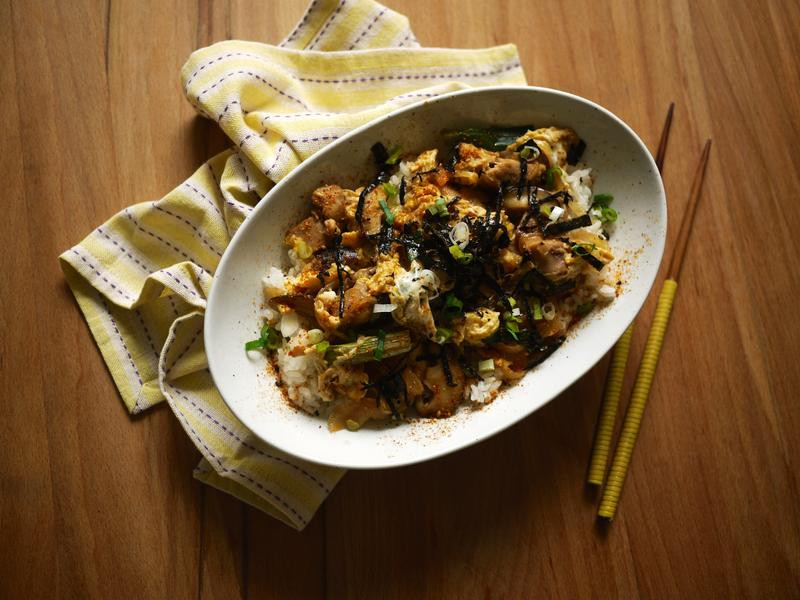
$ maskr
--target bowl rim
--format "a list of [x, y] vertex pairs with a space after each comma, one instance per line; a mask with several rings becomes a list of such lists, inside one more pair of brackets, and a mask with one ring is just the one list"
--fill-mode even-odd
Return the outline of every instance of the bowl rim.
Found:
[[[251, 220], [257, 211], [267, 210], [270, 204], [270, 197], [278, 195], [298, 177], [303, 173], [305, 167], [311, 166], [331, 149], [343, 144], [379, 123], [419, 109], [424, 106], [448, 101], [460, 96], [489, 94], [508, 91], [526, 91], [537, 93], [551, 94], [584, 104], [604, 114], [629, 134], [643, 152], [657, 183], [660, 199], [657, 223], [661, 225], [657, 242], [658, 263], [648, 280], [643, 278], [641, 282], [646, 291], [633, 312], [630, 320], [622, 319], [617, 326], [618, 335], [610, 335], [596, 346], [602, 349], [597, 360], [592, 361], [573, 378], [541, 404], [521, 410], [501, 426], [479, 433], [452, 446], [435, 447], [429, 450], [416, 453], [408, 458], [401, 456], [390, 461], [383, 459], [372, 464], [347, 464], [339, 460], [330, 460], [318, 453], [305, 452], [294, 447], [290, 448], [266, 439], [248, 426], [234, 402], [229, 402], [222, 390], [211, 357], [214, 337], [211, 333], [220, 286], [213, 285], [207, 299], [203, 328], [205, 350], [213, 383], [227, 407], [240, 422], [256, 437], [266, 444], [298, 459], [325, 466], [358, 470], [385, 469], [407, 466], [432, 460], [465, 449], [502, 432], [521, 421], [551, 402], [592, 369], [613, 346], [631, 323], [635, 320], [649, 296], [658, 275], [663, 258], [666, 244], [668, 221], [666, 195], [661, 175], [650, 151], [636, 132], [622, 119], [606, 108], [588, 99], [572, 93], [548, 87], [523, 85], [497, 85], [458, 90], [409, 104], [401, 107], [355, 128], [315, 153], [296, 167], [261, 198], [247, 219]], [[215, 277], [228, 263], [245, 227], [244, 221], [232, 237], [215, 271]]]

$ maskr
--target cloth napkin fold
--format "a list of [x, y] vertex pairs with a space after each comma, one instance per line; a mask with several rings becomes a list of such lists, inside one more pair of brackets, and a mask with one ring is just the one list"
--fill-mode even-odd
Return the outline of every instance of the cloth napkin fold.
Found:
[[345, 471], [310, 463], [285, 454], [258, 439], [233, 416], [212, 383], [204, 351], [203, 316], [215, 269], [233, 234], [271, 187], [307, 157], [355, 127], [402, 106], [454, 90], [472, 86], [526, 83], [515, 47], [511, 45], [476, 50], [420, 49], [405, 17], [371, 0], [315, 0], [289, 36], [278, 45], [228, 40], [194, 52], [181, 71], [185, 94], [200, 114], [217, 122], [235, 146], [209, 159], [191, 177], [161, 199], [125, 208], [60, 257], [62, 269], [129, 412], [136, 414], [165, 399], [204, 458], [193, 473], [197, 479], [232, 494], [297, 529], [303, 529]]

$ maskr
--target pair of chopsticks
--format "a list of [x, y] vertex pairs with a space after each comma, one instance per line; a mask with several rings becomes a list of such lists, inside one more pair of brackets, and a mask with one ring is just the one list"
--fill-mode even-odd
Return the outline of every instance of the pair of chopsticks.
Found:
[[[655, 372], [678, 285], [677, 281], [680, 274], [688, 242], [702, 189], [711, 143], [709, 138], [704, 146], [691, 188], [688, 205], [683, 217], [667, 276], [663, 284], [628, 408], [626, 413], [598, 512], [599, 516], [610, 520], [614, 518], [640, 427]], [[634, 327], [633, 322], [626, 330], [614, 348], [596, 432], [595, 441], [588, 473], [588, 483], [595, 485], [603, 485], [617, 410], [622, 389]], [[674, 103], [670, 103], [655, 160], [658, 170], [662, 170], [674, 112]]]

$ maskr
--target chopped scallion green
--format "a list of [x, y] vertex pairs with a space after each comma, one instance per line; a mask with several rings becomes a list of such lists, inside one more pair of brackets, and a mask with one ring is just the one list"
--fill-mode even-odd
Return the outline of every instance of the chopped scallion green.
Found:
[[315, 345], [315, 348], [318, 353], [324, 355], [327, 351], [330, 346], [330, 344], [327, 340], [323, 340]]
[[579, 244], [577, 243], [572, 245], [571, 250], [578, 256], [587, 256], [591, 254], [596, 248], [596, 246], [593, 242], [591, 245]]
[[600, 221], [604, 223], [612, 223], [616, 221], [618, 217], [618, 214], [616, 210], [610, 207], [600, 207]]
[[453, 292], [449, 292], [445, 297], [444, 311], [446, 315], [452, 317], [456, 316], [461, 313], [463, 307], [463, 303]]
[[595, 194], [592, 199], [592, 207], [596, 206], [603, 207], [607, 208], [612, 203], [614, 199], [613, 195], [609, 194]]
[[557, 174], [562, 176], [563, 172], [560, 168], [556, 166], [557, 167], [551, 167], [546, 170], [545, 177], [545, 186], [549, 189], [554, 185], [555, 181], [555, 175]]
[[389, 197], [393, 197], [398, 194], [398, 190], [397, 186], [389, 182], [385, 182], [382, 186], [384, 190]]
[[464, 252], [456, 243], [449, 247], [450, 255], [460, 263], [464, 264], [468, 264], [472, 262], [473, 258], [472, 253], [468, 252]]
[[488, 359], [478, 362], [478, 369], [479, 373], [485, 373], [493, 371], [495, 368], [493, 359]]
[[542, 320], [543, 316], [541, 304], [541, 300], [538, 298], [532, 298], [530, 302], [532, 310], [532, 315], [534, 320]]
[[393, 224], [395, 216], [388, 206], [385, 200], [381, 199], [379, 203], [386, 217], [386, 220], [389, 225]]
[[389, 151], [389, 155], [385, 162], [385, 164], [389, 165], [393, 165], [397, 164], [399, 160], [402, 155], [402, 149], [400, 146], [396, 146]]
[[246, 342], [245, 346], [245, 350], [248, 351], [259, 349], [273, 350], [278, 347], [280, 339], [279, 334], [266, 323], [262, 328], [258, 339]]
[[446, 343], [453, 335], [453, 331], [448, 328], [438, 327], [435, 333], [434, 339], [437, 343], [442, 344]]
[[257, 339], [246, 342], [245, 346], [245, 350], [248, 351], [264, 348], [265, 342], [261, 339]]

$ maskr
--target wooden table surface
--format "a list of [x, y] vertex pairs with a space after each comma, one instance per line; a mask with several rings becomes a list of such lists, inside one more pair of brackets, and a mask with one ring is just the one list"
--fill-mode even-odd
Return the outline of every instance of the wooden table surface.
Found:
[[[677, 108], [665, 173], [673, 241], [702, 143], [709, 135], [715, 142], [701, 204], [661, 362], [617, 520], [605, 529], [595, 523], [596, 498], [583, 483], [608, 358], [539, 412], [497, 437], [444, 459], [392, 471], [348, 473], [304, 532], [299, 533], [190, 477], [199, 455], [166, 406], [129, 418], [60, 272], [55, 258], [116, 211], [132, 203], [162, 196], [226, 143], [214, 124], [197, 118], [180, 90], [178, 71], [191, 50], [228, 37], [277, 42], [303, 13], [305, 2], [7, 1], [0, 4], [0, 111], [5, 184], [0, 281], [0, 598], [312, 598], [324, 596], [358, 598], [800, 598], [800, 365], [800, 267], [800, 177], [800, 4], [790, 1], [558, 2], [413, 1], [387, 0], [388, 5], [408, 15], [423, 45], [476, 47], [509, 41], [516, 42], [530, 83], [571, 91], [603, 104], [629, 123], [653, 149], [670, 100]], [[654, 304], [650, 299], [634, 339], [633, 356], [640, 354]]]

